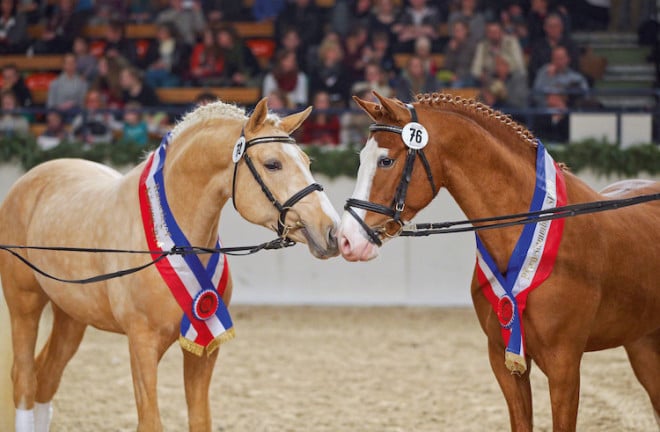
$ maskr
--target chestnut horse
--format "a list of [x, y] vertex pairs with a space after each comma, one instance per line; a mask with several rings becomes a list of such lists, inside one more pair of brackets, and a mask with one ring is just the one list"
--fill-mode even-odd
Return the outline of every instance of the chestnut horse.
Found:
[[[311, 108], [282, 118], [269, 113], [263, 98], [249, 117], [239, 108], [219, 101], [200, 107], [185, 116], [170, 134], [163, 169], [163, 184], [172, 215], [192, 246], [215, 248], [221, 210], [228, 199], [232, 198], [238, 211], [245, 220], [279, 231], [293, 241], [307, 243], [311, 254], [322, 259], [338, 255], [335, 233], [340, 219], [321, 187], [315, 184], [309, 169], [309, 159], [288, 137], [309, 115]], [[179, 338], [182, 310], [157, 270], [151, 267], [124, 277], [83, 285], [58, 282], [37, 274], [10, 254], [2, 251], [0, 258], [2, 285], [10, 315], [14, 351], [12, 375], [17, 428], [18, 432], [48, 431], [52, 400], [58, 387], [64, 367], [77, 350], [87, 325], [128, 336], [139, 431], [161, 431], [162, 427], [157, 400], [157, 365], [168, 347]], [[142, 250], [149, 249], [141, 217], [138, 186], [147, 161], [143, 162], [123, 176], [108, 167], [87, 161], [64, 159], [47, 162], [31, 170], [15, 183], [0, 209], [0, 244], [87, 247]], [[107, 273], [140, 265], [147, 261], [144, 255], [116, 254], [93, 254], [31, 250], [22, 250], [21, 255], [39, 268], [60, 278], [74, 279]], [[200, 356], [183, 349], [185, 391], [190, 431], [212, 431], [208, 392], [217, 351], [207, 347], [207, 352]], [[53, 305], [53, 327], [49, 338], [36, 360], [34, 354], [38, 325], [42, 311], [49, 301]], [[232, 288], [230, 277], [221, 299], [229, 305]], [[291, 211], [282, 212], [275, 205], [283, 202]], [[240, 140], [248, 141], [242, 152], [237, 150]], [[208, 255], [199, 255], [204, 265], [209, 261]]]
[[[532, 431], [531, 360], [535, 362], [548, 379], [554, 431], [575, 431], [578, 410], [581, 359], [584, 352], [624, 346], [637, 378], [648, 393], [657, 417], [660, 412], [660, 266], [660, 202], [655, 201], [624, 208], [552, 221], [562, 221], [563, 233], [547, 279], [526, 298], [526, 311], [520, 324], [524, 334], [524, 353], [517, 359], [506, 349], [503, 334], [508, 321], [502, 322], [506, 309], [496, 311], [484, 288], [492, 279], [481, 277], [479, 265], [475, 266], [471, 287], [473, 302], [480, 323], [487, 336], [490, 364], [507, 402], [512, 431]], [[353, 198], [348, 200], [338, 235], [340, 252], [348, 261], [369, 260], [377, 256], [380, 243], [394, 235], [434, 198], [439, 188], [445, 187], [469, 219], [473, 219], [528, 212], [537, 180], [537, 150], [543, 146], [529, 131], [506, 116], [478, 102], [442, 94], [417, 95], [416, 102], [406, 105], [397, 100], [378, 96], [380, 104], [357, 99], [357, 103], [376, 123], [360, 157], [360, 166]], [[565, 205], [656, 193], [660, 191], [660, 183], [649, 181], [626, 181], [614, 184], [599, 194], [550, 158], [548, 168], [564, 181]], [[492, 258], [493, 268], [505, 278], [508, 263], [524, 228], [519, 226], [479, 231], [478, 238]], [[409, 164], [411, 171], [408, 184], [401, 177]], [[410, 164], [408, 155], [417, 151], [419, 155]], [[512, 318], [510, 301], [508, 319]]]

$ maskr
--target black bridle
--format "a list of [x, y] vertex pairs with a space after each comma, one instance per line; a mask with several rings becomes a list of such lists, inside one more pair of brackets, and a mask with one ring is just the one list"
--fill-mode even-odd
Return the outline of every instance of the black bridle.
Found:
[[[405, 207], [405, 201], [415, 162], [418, 155], [423, 165], [434, 196], [438, 193], [433, 177], [430, 165], [423, 150], [412, 148], [408, 146], [408, 150], [401, 178], [390, 207], [364, 200], [352, 198], [347, 199], [344, 209], [355, 218], [366, 233], [370, 241], [378, 246], [382, 246], [381, 235], [396, 236], [402, 231], [404, 223], [401, 219], [401, 215]], [[371, 227], [355, 212], [354, 208], [358, 208], [381, 214], [392, 218], [380, 227]], [[388, 132], [402, 135], [403, 127], [381, 124], [371, 124], [369, 129], [371, 133], [378, 132]], [[417, 123], [417, 115], [415, 109], [410, 103], [406, 105], [411, 115], [411, 121]], [[389, 234], [388, 228], [394, 222], [397, 231], [393, 234]]]
[[290, 137], [274, 136], [260, 137], [245, 141], [244, 130], [243, 130], [239, 139], [242, 143], [237, 143], [234, 153], [234, 168], [232, 184], [232, 202], [235, 209], [237, 209], [235, 194], [237, 172], [240, 161], [244, 160], [255, 180], [260, 186], [267, 198], [276, 208], [279, 212], [277, 228], [277, 233], [280, 238], [286, 238], [291, 231], [302, 227], [298, 224], [291, 226], [285, 224], [285, 219], [288, 212], [295, 204], [306, 196], [316, 191], [323, 191], [323, 186], [317, 183], [310, 184], [293, 195], [282, 204], [278, 201], [270, 190], [257, 170], [247, 152], [250, 147], [258, 144], [273, 143], [296, 144], [296, 140]]
[[[494, 229], [540, 222], [544, 221], [612, 210], [653, 201], [660, 200], [660, 193], [654, 193], [625, 198], [579, 203], [530, 212], [456, 221], [405, 225], [401, 218], [401, 214], [405, 206], [405, 200], [415, 161], [418, 154], [423, 165], [433, 192], [434, 197], [438, 192], [433, 178], [429, 162], [422, 149], [409, 148], [401, 178], [390, 207], [368, 201], [351, 198], [347, 199], [344, 209], [357, 221], [367, 234], [369, 240], [378, 246], [382, 245], [381, 235], [392, 237], [400, 236], [407, 237], [413, 237]], [[357, 214], [353, 208], [358, 208], [388, 216], [392, 218], [381, 226], [371, 227], [361, 218]], [[371, 124], [370, 129], [371, 133], [381, 131], [402, 134], [403, 128], [395, 126], [382, 124]], [[413, 122], [417, 123], [417, 117], [414, 107], [410, 104], [406, 104]], [[393, 222], [395, 226], [395, 232], [391, 234], [388, 229]]]

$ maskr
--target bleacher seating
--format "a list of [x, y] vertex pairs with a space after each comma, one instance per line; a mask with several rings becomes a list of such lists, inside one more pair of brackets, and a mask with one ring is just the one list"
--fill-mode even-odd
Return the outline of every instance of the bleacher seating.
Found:
[[0, 56], [0, 67], [10, 64], [15, 64], [20, 71], [58, 71], [62, 69], [64, 55], [55, 54], [46, 54], [30, 56], [22, 55], [18, 55], [4, 55]]
[[156, 91], [159, 98], [163, 104], [170, 105], [188, 105], [194, 103], [196, 97], [201, 93], [212, 93], [224, 102], [235, 103], [241, 105], [252, 105], [259, 101], [261, 90], [257, 87], [214, 87], [210, 88], [190, 87], [176, 87], [174, 88], [158, 88]]

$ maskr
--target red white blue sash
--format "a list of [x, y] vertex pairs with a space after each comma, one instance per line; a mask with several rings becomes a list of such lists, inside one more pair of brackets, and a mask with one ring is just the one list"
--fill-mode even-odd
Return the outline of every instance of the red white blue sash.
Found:
[[[156, 263], [156, 267], [184, 312], [181, 323], [181, 333], [179, 341], [183, 348], [198, 355], [202, 354], [205, 348], [209, 354], [223, 342], [234, 337], [234, 331], [232, 321], [222, 297], [228, 283], [228, 266], [225, 254], [213, 253], [205, 267], [196, 254], [170, 255]], [[169, 138], [169, 133], [157, 149], [150, 155], [140, 179], [139, 188], [139, 196], [143, 225], [149, 249], [154, 259], [161, 255], [156, 251], [170, 251], [174, 246], [187, 248], [191, 246], [185, 235], [177, 224], [168, 204], [164, 185], [163, 170]], [[221, 246], [217, 241], [216, 247]]]
[[[477, 278], [483, 292], [491, 304], [500, 321], [502, 334], [506, 346], [505, 361], [507, 368], [513, 372], [524, 373], [526, 369], [524, 332], [522, 321], [522, 314], [525, 308], [527, 295], [551, 275], [563, 232], [564, 220], [560, 218], [525, 225], [504, 273], [500, 273], [493, 259], [478, 236], [476, 236], [477, 248]], [[540, 141], [538, 141], [536, 168], [536, 185], [529, 211], [536, 211], [566, 205], [566, 192], [563, 175]]]

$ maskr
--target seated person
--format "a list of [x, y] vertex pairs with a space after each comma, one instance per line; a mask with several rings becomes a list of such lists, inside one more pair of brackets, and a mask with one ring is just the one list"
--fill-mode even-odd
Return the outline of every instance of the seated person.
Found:
[[60, 112], [56, 110], [49, 110], [46, 115], [46, 129], [37, 137], [37, 145], [41, 150], [46, 151], [58, 146], [67, 137], [68, 133], [64, 120]]
[[340, 123], [338, 116], [327, 111], [331, 108], [330, 97], [326, 91], [319, 91], [314, 95], [313, 102], [314, 110], [308, 119], [302, 125], [301, 143], [305, 144], [322, 145], [339, 145], [339, 140]]
[[562, 94], [568, 96], [568, 103], [571, 107], [588, 92], [589, 88], [586, 78], [578, 72], [570, 68], [570, 57], [565, 47], [560, 45], [553, 48], [551, 61], [539, 69], [533, 85], [533, 94], [534, 100], [537, 106], [542, 107], [546, 106], [546, 94]]
[[113, 131], [120, 130], [122, 125], [114, 119], [113, 115], [105, 109], [105, 104], [101, 92], [92, 88], [87, 94], [85, 100], [85, 106], [83, 111], [74, 117], [71, 126], [71, 137], [73, 141], [81, 142], [87, 145], [92, 145], [100, 143], [109, 143], [113, 141]]
[[3, 91], [0, 95], [0, 134], [5, 137], [17, 135], [22, 136], [27, 136], [29, 132], [29, 123], [26, 117], [17, 112], [19, 108], [16, 97], [12, 91]]

